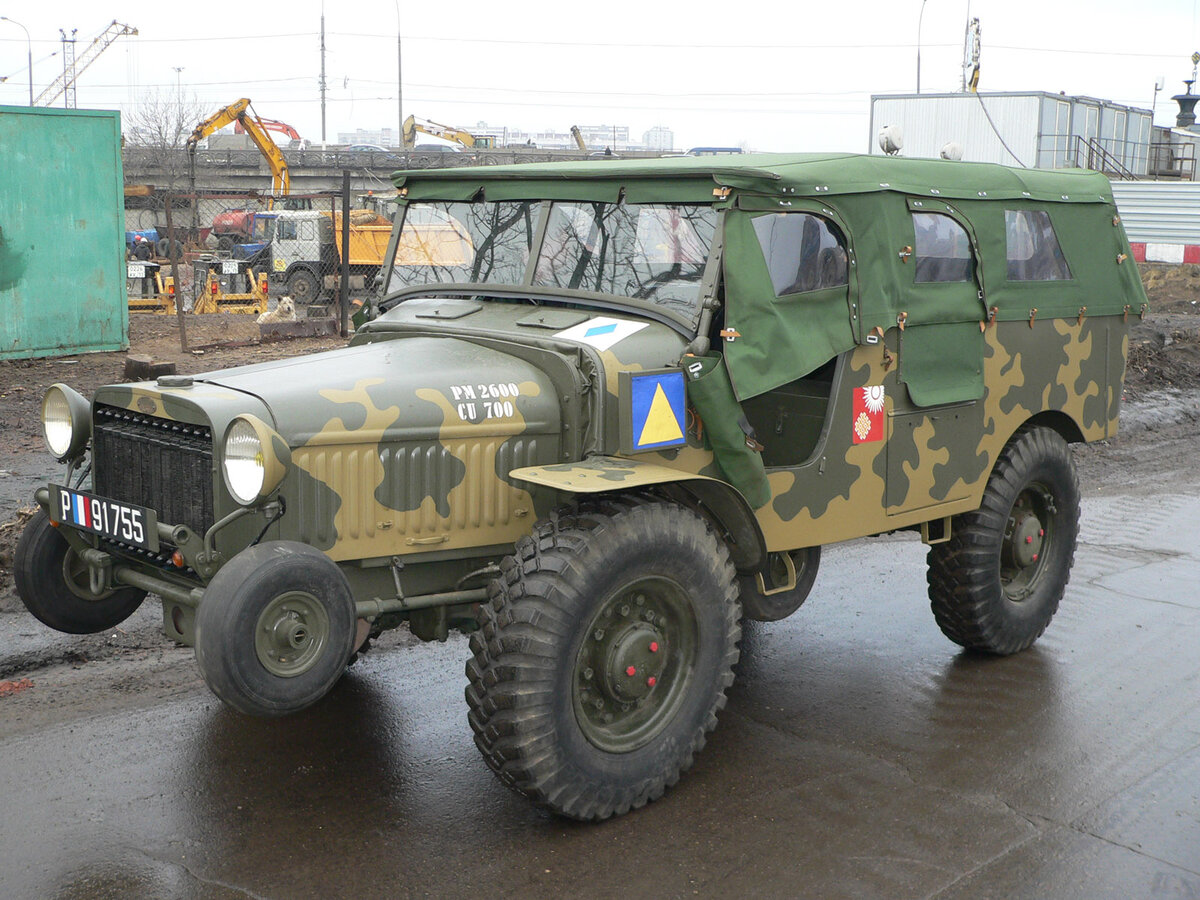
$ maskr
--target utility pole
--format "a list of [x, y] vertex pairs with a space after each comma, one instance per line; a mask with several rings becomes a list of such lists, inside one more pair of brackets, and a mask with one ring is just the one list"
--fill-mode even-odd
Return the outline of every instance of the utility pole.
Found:
[[326, 86], [325, 51], [325, 27], [324, 6], [322, 2], [320, 22], [320, 84], [319, 82], [321, 101], [321, 140], [323, 147], [326, 142]]
[[397, 21], [397, 93], [399, 133], [398, 144], [401, 150], [405, 149], [404, 132], [404, 120], [402, 94], [401, 21], [400, 17], [399, 0], [395, 0], [395, 5]]

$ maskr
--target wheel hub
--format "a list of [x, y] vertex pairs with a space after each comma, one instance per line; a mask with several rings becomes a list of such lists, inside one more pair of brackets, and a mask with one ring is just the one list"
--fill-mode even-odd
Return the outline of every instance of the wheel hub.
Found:
[[1018, 511], [1013, 518], [1009, 545], [1012, 564], [1019, 568], [1025, 568], [1037, 562], [1041, 555], [1045, 536], [1045, 529], [1037, 515], [1029, 511]]
[[291, 592], [274, 598], [260, 614], [255, 636], [255, 648], [260, 663], [273, 674], [284, 677], [293, 677], [307, 671], [319, 657], [328, 638], [330, 627], [328, 616], [319, 601], [311, 595], [303, 592]]
[[295, 613], [290, 613], [285, 617], [278, 618], [272, 630], [272, 642], [278, 650], [285, 653], [289, 650], [301, 650], [311, 639], [311, 634], [305, 625]]
[[665, 668], [668, 656], [663, 635], [657, 628], [645, 623], [639, 623], [619, 631], [607, 640], [607, 647], [602, 647], [601, 651], [605, 659], [603, 689], [614, 700], [627, 702], [639, 700], [648, 695], [657, 685]]
[[696, 643], [696, 627], [688, 596], [674, 580], [650, 576], [630, 583], [602, 603], [589, 623], [576, 660], [573, 703], [580, 728], [591, 743], [608, 752], [629, 752], [649, 742], [672, 718], [689, 686]]

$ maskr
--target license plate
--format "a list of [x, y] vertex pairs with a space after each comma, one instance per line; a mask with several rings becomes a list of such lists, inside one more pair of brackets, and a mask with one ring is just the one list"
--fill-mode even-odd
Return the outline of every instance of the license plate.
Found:
[[52, 521], [68, 525], [118, 541], [155, 552], [159, 550], [156, 513], [152, 510], [55, 485], [50, 485], [50, 517]]
[[127, 278], [136, 280], [144, 278], [146, 275], [146, 270], [144, 264], [135, 264], [131, 263], [127, 265]]
[[239, 273], [239, 266], [237, 260], [224, 260], [222, 263], [222, 274], [228, 275], [233, 274], [235, 275]]

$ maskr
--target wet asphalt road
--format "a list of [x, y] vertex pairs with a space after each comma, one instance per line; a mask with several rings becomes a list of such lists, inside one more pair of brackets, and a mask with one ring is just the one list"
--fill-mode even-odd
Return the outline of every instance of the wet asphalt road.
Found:
[[1144, 492], [1088, 497], [1073, 579], [1057, 619], [1034, 649], [1006, 660], [959, 653], [937, 630], [925, 600], [923, 546], [905, 536], [828, 549], [812, 599], [788, 621], [747, 629], [740, 672], [717, 730], [691, 772], [662, 801], [598, 827], [543, 816], [491, 776], [472, 745], [462, 695], [466, 641], [400, 648], [369, 656], [317, 708], [283, 721], [252, 720], [224, 708], [194, 681], [175, 698], [139, 702], [5, 737], [0, 713], [0, 897], [238, 898], [462, 896], [561, 897], [1196, 898], [1200, 891], [1200, 506], [1195, 486], [1147, 499]]

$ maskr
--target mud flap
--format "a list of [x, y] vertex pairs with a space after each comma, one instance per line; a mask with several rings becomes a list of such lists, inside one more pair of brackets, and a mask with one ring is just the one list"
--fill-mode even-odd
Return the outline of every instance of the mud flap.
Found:
[[727, 480], [743, 494], [753, 508], [760, 508], [770, 501], [771, 492], [761, 455], [761, 449], [734, 393], [723, 355], [711, 354], [701, 357], [686, 357], [683, 366], [688, 378], [687, 394], [703, 425], [703, 434]]

